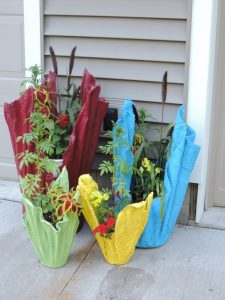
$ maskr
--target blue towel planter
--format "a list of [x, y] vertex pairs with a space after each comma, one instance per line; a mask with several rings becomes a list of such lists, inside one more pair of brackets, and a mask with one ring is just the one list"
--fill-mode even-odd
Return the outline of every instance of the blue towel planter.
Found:
[[172, 137], [172, 145], [170, 157], [166, 164], [164, 179], [165, 195], [165, 207], [163, 219], [160, 218], [160, 198], [158, 197], [153, 200], [152, 207], [150, 211], [147, 224], [137, 245], [140, 248], [152, 248], [161, 246], [167, 242], [172, 232], [184, 200], [191, 173], [200, 150], [200, 147], [194, 143], [195, 139], [195, 131], [184, 122], [184, 108], [182, 105], [178, 111], [175, 125]]
[[[117, 155], [120, 159], [119, 161], [115, 163], [116, 169], [116, 178], [120, 179], [125, 182], [126, 189], [130, 189], [132, 174], [132, 169], [134, 161], [134, 156], [132, 150], [135, 128], [135, 117], [133, 111], [133, 104], [130, 99], [126, 99], [126, 100], [122, 108], [121, 114], [121, 118], [116, 123], [123, 129], [124, 133], [122, 138], [123, 142], [120, 148], [115, 150]], [[121, 161], [126, 162], [127, 167], [129, 168], [129, 172], [125, 175], [121, 170], [120, 165]], [[114, 208], [119, 212], [124, 208], [120, 205]], [[115, 127], [113, 130], [113, 142], [116, 139], [115, 134]], [[128, 205], [131, 201], [131, 196], [126, 200]], [[116, 202], [120, 200], [119, 197], [115, 197]], [[117, 186], [115, 186], [115, 190], [117, 190]]]

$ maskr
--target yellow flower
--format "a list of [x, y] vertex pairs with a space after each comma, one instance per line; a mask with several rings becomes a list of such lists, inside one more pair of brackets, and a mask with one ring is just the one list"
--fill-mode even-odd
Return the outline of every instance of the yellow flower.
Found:
[[96, 191], [92, 193], [91, 198], [91, 203], [94, 207], [98, 207], [100, 205], [102, 201], [107, 201], [109, 197], [110, 196], [106, 193], [103, 193], [99, 191]]
[[109, 199], [109, 195], [105, 193], [102, 193], [103, 200], [107, 201]]
[[139, 145], [144, 141], [144, 137], [143, 136], [139, 134], [135, 134], [134, 138], [135, 142], [134, 143], [135, 145]]
[[101, 204], [101, 200], [100, 202], [99, 199], [94, 200], [96, 201], [92, 201], [92, 205], [96, 208], [97, 207]]
[[158, 166], [155, 170], [155, 174], [158, 175], [156, 174], [160, 174], [161, 170]]
[[151, 164], [148, 158], [146, 156], [142, 161], [142, 166], [150, 173], [152, 169]]

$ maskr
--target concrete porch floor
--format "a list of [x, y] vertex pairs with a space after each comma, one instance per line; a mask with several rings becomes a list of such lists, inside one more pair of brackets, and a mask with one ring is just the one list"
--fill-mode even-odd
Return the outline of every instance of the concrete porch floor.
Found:
[[0, 181], [0, 218], [1, 222], [0, 231], [0, 300], [31, 300], [35, 299], [42, 300], [56, 299], [81, 300], [103, 299], [136, 300], [143, 299], [150, 300], [209, 300], [225, 300], [225, 287], [224, 283], [225, 273], [225, 231], [216, 229], [177, 225], [171, 239], [165, 246], [155, 249], [137, 249], [132, 259], [127, 265], [119, 266], [113, 266], [106, 263], [87, 225], [76, 237], [67, 265], [60, 269], [48, 269], [39, 263], [23, 226], [19, 191], [18, 184], [14, 182]]

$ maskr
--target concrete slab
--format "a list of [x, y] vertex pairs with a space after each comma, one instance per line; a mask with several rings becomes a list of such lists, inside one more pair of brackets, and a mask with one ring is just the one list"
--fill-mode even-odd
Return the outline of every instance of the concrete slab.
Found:
[[21, 200], [21, 195], [20, 191], [19, 182], [18, 181], [14, 181], [0, 180], [0, 199], [3, 200], [8, 200], [20, 202]]
[[225, 257], [224, 253], [225, 245], [225, 231], [206, 229], [194, 227], [178, 226], [168, 244], [158, 249], [137, 249], [133, 258], [126, 266], [112, 266], [106, 263], [103, 258], [97, 244], [92, 249], [87, 257], [79, 269], [73, 276], [71, 280], [59, 298], [63, 300], [76, 299], [76, 300], [109, 299], [134, 300], [138, 299], [177, 300], [221, 300], [225, 299], [225, 288], [224, 284], [225, 272]]
[[[177, 226], [168, 244], [158, 249], [137, 249], [133, 258], [126, 266], [112, 266], [106, 263], [98, 247], [93, 238], [92, 234], [87, 226], [78, 234], [67, 265], [60, 269], [55, 270], [46, 268], [39, 263], [23, 226], [22, 219], [22, 208], [20, 202], [19, 186], [17, 182], [0, 181], [0, 296], [0, 300], [49, 300], [53, 299], [70, 300], [90, 300], [94, 299], [135, 300], [150, 299], [155, 300], [225, 300], [225, 287], [224, 283], [225, 273], [225, 231], [197, 227]], [[208, 218], [202, 220], [201, 226], [225, 229], [222, 225], [224, 220], [224, 209], [216, 209], [217, 217], [208, 210]]]
[[197, 224], [202, 227], [203, 227], [219, 229], [225, 230], [225, 208], [219, 207], [214, 207], [210, 208], [206, 211], [203, 214], [200, 224]]
[[21, 205], [15, 202], [5, 201], [0, 201], [0, 217], [1, 223], [0, 230], [0, 242], [0, 300], [16, 300], [37, 299], [44, 300], [55, 299], [65, 287], [70, 279], [79, 267], [89, 251], [95, 242], [91, 232], [87, 226], [77, 236], [70, 255], [68, 263], [62, 269], [49, 269], [41, 265], [36, 258], [31, 242], [28, 238], [22, 223]]

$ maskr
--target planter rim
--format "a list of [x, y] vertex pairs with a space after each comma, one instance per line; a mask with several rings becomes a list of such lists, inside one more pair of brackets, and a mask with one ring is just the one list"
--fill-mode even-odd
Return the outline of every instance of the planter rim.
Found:
[[62, 162], [63, 162], [63, 158], [57, 159], [51, 158], [51, 160], [52, 160], [59, 163]]
[[[56, 228], [49, 222], [44, 219], [43, 217], [43, 213], [41, 208], [34, 205], [30, 200], [25, 197], [22, 197], [22, 201], [26, 208], [26, 205], [31, 207], [32, 209], [36, 209], [38, 212], [38, 217], [40, 222], [46, 224], [48, 226], [57, 233], [60, 234], [58, 233], [62, 230], [61, 225], [68, 222], [68, 213], [64, 215], [63, 219], [62, 220], [57, 222], [56, 224]], [[24, 219], [26, 216], [26, 210], [23, 217]], [[74, 215], [77, 219], [78, 217], [77, 213], [76, 215], [74, 214]]]

